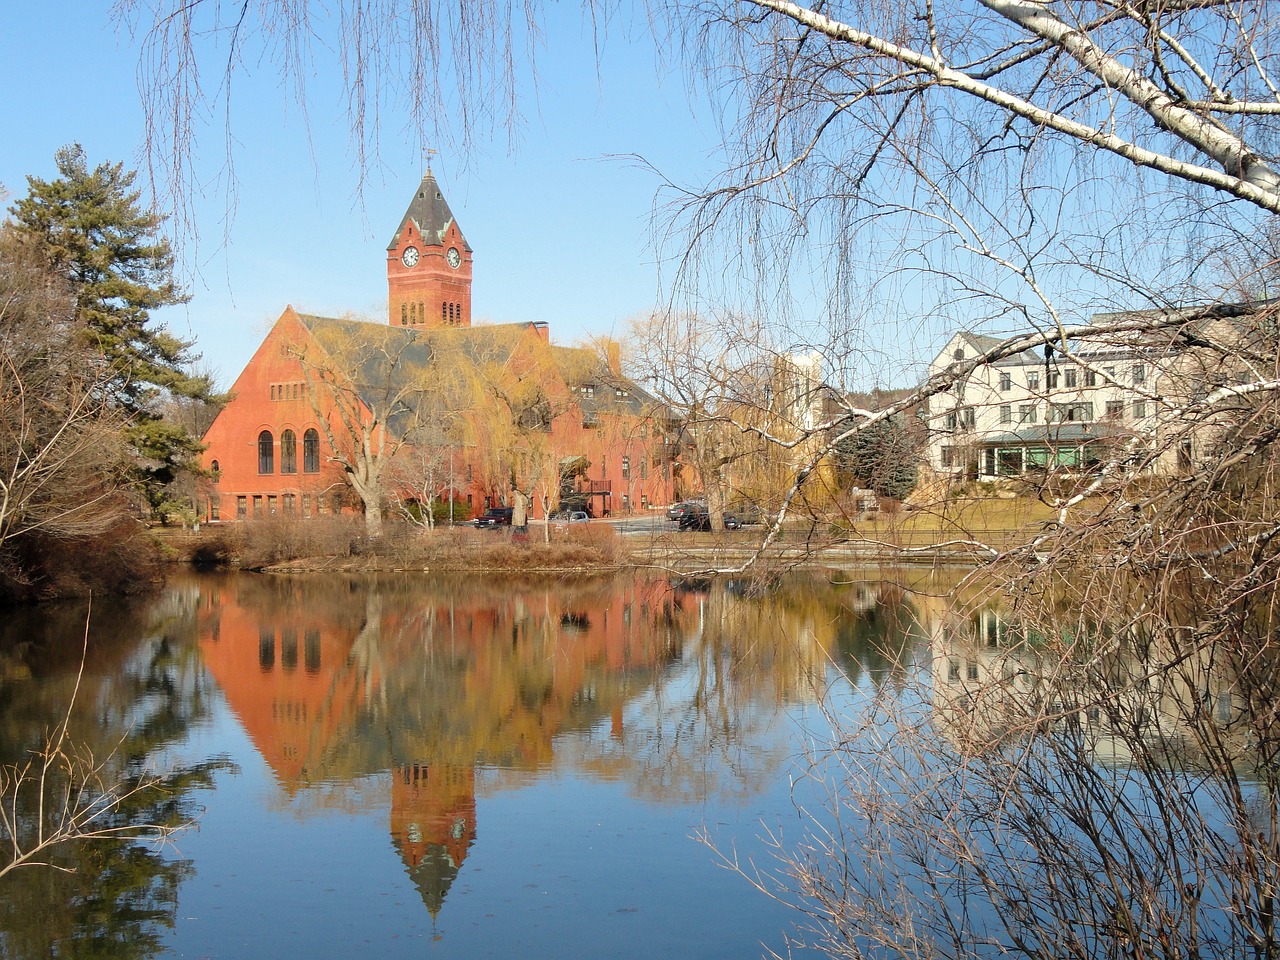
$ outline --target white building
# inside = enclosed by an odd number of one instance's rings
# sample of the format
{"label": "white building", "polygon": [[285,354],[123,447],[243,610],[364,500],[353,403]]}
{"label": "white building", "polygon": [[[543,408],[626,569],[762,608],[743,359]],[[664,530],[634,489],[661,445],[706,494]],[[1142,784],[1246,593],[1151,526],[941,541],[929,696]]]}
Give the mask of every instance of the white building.
{"label": "white building", "polygon": [[[949,393],[929,398],[928,464],[942,476],[988,479],[1056,468],[1087,470],[1118,455],[1135,454],[1140,468],[1161,473],[1190,470],[1203,447],[1217,438],[1220,414],[1188,416],[1196,401],[1221,384],[1240,381],[1243,368],[1230,349],[1213,349],[1245,342],[1256,327],[1259,313],[1278,305],[1266,303],[1101,315],[1094,318],[1095,327],[1124,326],[1126,320],[1152,319],[1155,329],[1101,334],[1030,350],[977,367]],[[1003,341],[994,337],[962,332],[955,334],[929,366],[931,377],[988,353]]]}

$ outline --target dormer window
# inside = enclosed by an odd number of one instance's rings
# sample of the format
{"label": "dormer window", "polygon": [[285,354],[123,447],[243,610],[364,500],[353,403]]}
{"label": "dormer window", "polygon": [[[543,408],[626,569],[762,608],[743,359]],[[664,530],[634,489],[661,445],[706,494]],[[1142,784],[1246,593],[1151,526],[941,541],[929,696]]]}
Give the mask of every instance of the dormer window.
{"label": "dormer window", "polygon": [[964,360],[965,356],[964,351],[962,347],[957,347],[953,352],[953,360],[958,361]]}

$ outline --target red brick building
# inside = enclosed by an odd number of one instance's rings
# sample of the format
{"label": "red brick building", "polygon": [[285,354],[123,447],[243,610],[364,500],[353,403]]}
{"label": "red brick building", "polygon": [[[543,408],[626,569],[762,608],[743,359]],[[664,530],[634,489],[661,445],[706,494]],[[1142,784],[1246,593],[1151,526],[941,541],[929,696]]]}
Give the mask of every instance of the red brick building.
{"label": "red brick building", "polygon": [[[654,399],[621,376],[615,355],[605,360],[581,349],[552,346],[545,323],[471,326],[472,250],[429,170],[415,193],[387,249],[388,315],[386,324],[312,316],[287,307],[232,387],[233,398],[206,432],[203,462],[213,476],[204,510],[206,521],[233,521],[280,513],[304,516],[359,508],[360,499],[352,495],[348,445],[369,444],[397,450],[393,499],[412,499],[414,490],[467,501],[473,511],[511,501],[511,482],[535,455],[545,460],[530,516],[541,518],[544,500],[553,510],[564,493],[588,504],[596,516],[644,511],[672,500],[670,427]],[[447,434],[439,429],[443,417],[433,405],[452,365],[487,379],[451,417],[454,426]],[[504,428],[485,399],[508,394],[503,378],[528,393],[530,378],[537,380],[536,401]],[[341,408],[349,398],[362,425],[374,425],[363,439]],[[336,376],[317,362],[342,352],[346,361]],[[501,429],[525,432],[523,444],[499,443]]]}

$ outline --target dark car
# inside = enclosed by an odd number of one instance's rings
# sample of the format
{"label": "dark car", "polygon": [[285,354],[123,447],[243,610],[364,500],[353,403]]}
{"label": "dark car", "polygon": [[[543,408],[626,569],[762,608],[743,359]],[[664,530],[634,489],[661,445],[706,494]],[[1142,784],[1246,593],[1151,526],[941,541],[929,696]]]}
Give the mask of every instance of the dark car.
{"label": "dark car", "polygon": [[707,508],[705,501],[695,500],[686,500],[671,505],[667,512],[667,519],[674,521],[681,521],[688,513],[706,512]]}
{"label": "dark car", "polygon": [[[710,513],[705,507],[700,507],[681,516],[678,521],[679,529],[691,531],[711,531]],[[724,515],[724,525],[726,530],[735,530],[740,528],[741,522],[735,515],[727,511]]]}
{"label": "dark car", "polygon": [[512,525],[513,507],[491,507],[473,521],[477,529],[494,528],[502,526],[508,526]]}

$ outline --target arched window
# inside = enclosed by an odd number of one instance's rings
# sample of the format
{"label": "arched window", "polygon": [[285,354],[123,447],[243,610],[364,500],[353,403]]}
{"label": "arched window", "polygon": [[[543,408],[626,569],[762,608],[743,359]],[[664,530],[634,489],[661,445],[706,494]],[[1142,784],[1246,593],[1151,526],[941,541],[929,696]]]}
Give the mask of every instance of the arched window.
{"label": "arched window", "polygon": [[411,305],[410,310],[410,325],[417,325],[417,312],[416,305]]}
{"label": "arched window", "polygon": [[407,305],[402,303],[401,308],[401,321],[402,325],[407,325],[407,321],[408,311]]}
{"label": "arched window", "polygon": [[319,436],[316,429],[312,428],[305,431],[303,439],[303,473],[318,473],[320,461],[319,450]]}
{"label": "arched window", "polygon": [[211,468],[212,482],[216,484],[220,479],[220,464],[218,460],[213,460],[211,463]]}
{"label": "arched window", "polygon": [[272,474],[274,470],[274,451],[273,436],[270,431],[264,430],[258,435],[258,455],[259,459],[258,470],[260,474]]}
{"label": "arched window", "polygon": [[456,305],[456,319],[457,323],[461,324],[462,318],[462,306],[460,303]]}
{"label": "arched window", "polygon": [[292,430],[287,429],[282,432],[280,440],[280,473],[285,474],[297,474],[297,460],[296,437]]}
{"label": "arched window", "polygon": [[418,314],[420,319],[419,323],[426,324],[426,317],[425,302],[419,302],[418,307]]}
{"label": "arched window", "polygon": [[447,303],[442,303],[442,324],[447,322],[448,317],[447,310]]}

